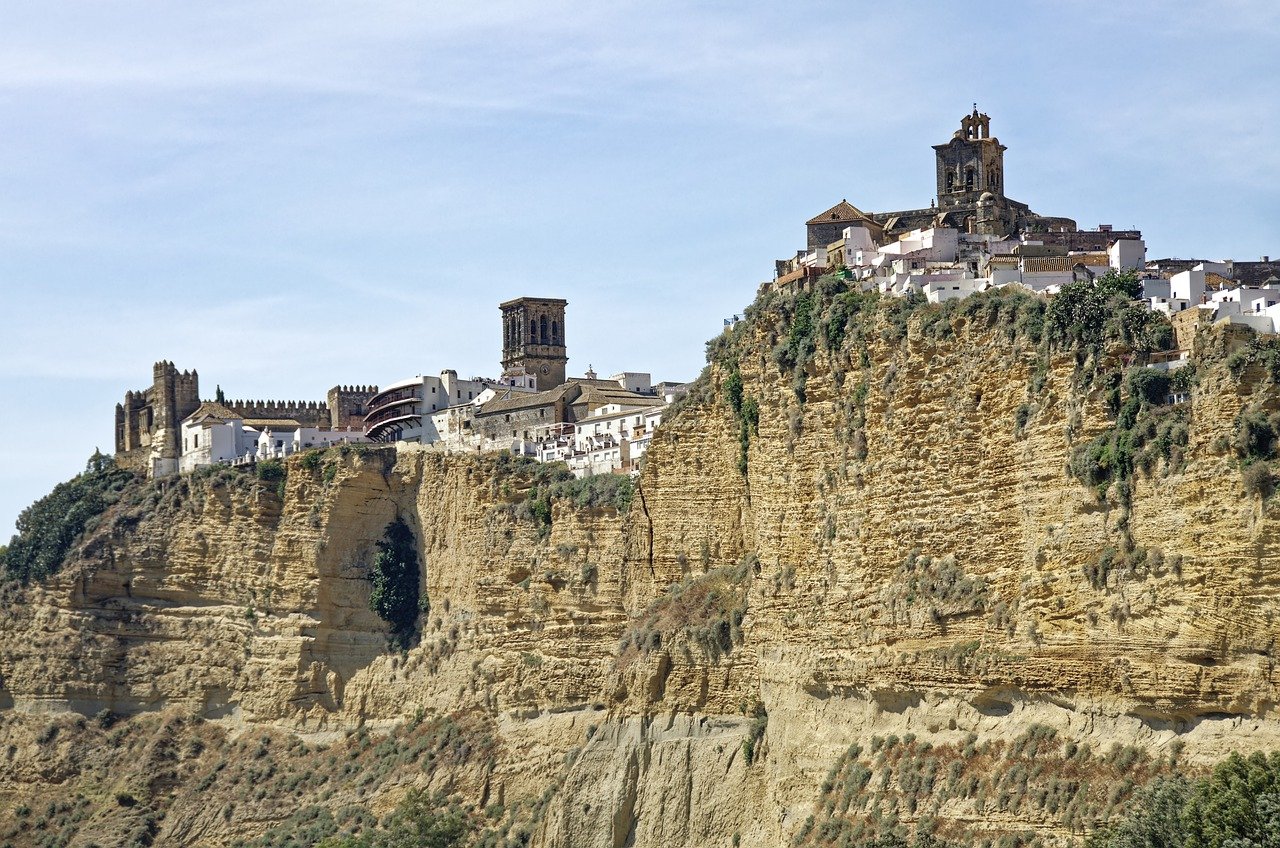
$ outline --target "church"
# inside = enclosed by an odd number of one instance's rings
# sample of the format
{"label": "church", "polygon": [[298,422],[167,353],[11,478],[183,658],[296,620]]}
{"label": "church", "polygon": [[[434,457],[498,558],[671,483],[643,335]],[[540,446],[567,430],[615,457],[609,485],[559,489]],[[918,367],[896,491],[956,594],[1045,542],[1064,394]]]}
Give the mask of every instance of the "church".
{"label": "church", "polygon": [[1068,218],[1038,215],[1028,205],[1005,196],[1004,146],[991,133],[991,119],[986,113],[979,113],[975,105],[972,113],[962,117],[959,128],[948,142],[934,146],[936,165],[936,200],[927,208],[866,214],[845,200],[806,222],[808,249],[823,247],[840,239],[844,228],[863,225],[879,243],[886,243],[914,230],[942,227],[955,229],[962,233],[1009,238],[1024,234],[1076,233],[1076,222]]}

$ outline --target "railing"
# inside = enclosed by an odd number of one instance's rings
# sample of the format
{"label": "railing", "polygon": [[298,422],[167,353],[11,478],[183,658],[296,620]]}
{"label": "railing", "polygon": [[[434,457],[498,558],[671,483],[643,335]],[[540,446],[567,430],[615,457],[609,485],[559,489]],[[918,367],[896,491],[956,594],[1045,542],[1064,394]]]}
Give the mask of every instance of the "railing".
{"label": "railing", "polygon": [[397,419],[420,418],[420,413],[412,406],[397,406],[387,409],[380,409],[369,414],[364,420],[366,432],[372,429],[378,424]]}

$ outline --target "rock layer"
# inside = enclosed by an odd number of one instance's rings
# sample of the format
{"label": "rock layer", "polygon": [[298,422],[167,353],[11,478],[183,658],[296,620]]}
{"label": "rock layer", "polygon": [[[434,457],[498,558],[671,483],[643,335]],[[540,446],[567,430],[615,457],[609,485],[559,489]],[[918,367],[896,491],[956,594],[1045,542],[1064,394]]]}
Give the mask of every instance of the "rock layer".
{"label": "rock layer", "polygon": [[[527,509],[529,469],[495,457],[455,456],[412,447],[325,453],[321,462],[292,458],[283,494],[221,474],[177,483],[107,517],[56,577],[40,585],[8,589],[0,638],[0,699],[14,730],[60,712],[201,716],[236,734],[268,729],[323,743],[364,724],[383,731],[422,714],[483,713],[499,740],[482,770],[443,785],[475,804],[545,797],[530,837],[541,846],[789,845],[822,810],[823,780],[853,745],[908,734],[937,746],[1012,742],[1036,727],[1098,750],[1132,744],[1148,759],[1203,766],[1230,750],[1280,747],[1273,654],[1277,630],[1276,510],[1270,501],[1245,491],[1231,445],[1242,409],[1277,406],[1275,386],[1258,365],[1229,370],[1224,353],[1236,342],[1210,327],[1200,331],[1185,453],[1101,494],[1068,474],[1072,450],[1113,425],[1105,391],[1081,379],[1082,360],[1069,350],[1047,355],[1014,333],[956,314],[946,334],[913,322],[901,341],[883,324],[863,343],[824,348],[804,368],[802,393],[768,356],[785,328],[758,316],[739,330],[731,368],[718,360],[683,409],[659,428],[629,511],[555,501],[549,527]],[[399,516],[418,536],[426,599],[420,643],[400,653],[369,606],[368,565],[388,523]],[[935,799],[931,814],[954,828],[1030,833],[1059,842],[1078,836],[1075,822],[1044,808],[980,814],[972,798]],[[274,822],[186,806],[173,825],[211,845],[259,835]],[[33,773],[20,753],[0,775],[6,800],[53,797],[76,779]],[[708,580],[737,569],[743,607],[720,624],[697,618],[723,601]],[[758,432],[726,401],[731,374],[760,408]],[[372,797],[384,810],[412,779],[381,782]],[[1141,566],[1098,567],[1129,548],[1144,552]],[[169,792],[176,809],[192,788],[179,780]]]}

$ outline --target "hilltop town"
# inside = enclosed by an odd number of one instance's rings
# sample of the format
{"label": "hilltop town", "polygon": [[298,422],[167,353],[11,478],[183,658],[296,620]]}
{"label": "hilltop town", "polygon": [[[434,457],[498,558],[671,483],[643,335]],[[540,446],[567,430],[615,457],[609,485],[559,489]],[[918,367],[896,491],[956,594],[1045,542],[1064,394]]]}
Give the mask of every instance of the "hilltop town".
{"label": "hilltop town", "polygon": [[369,442],[424,446],[436,450],[478,452],[503,450],[542,461],[565,461],[576,476],[637,471],[665,407],[684,391],[682,383],[654,383],[647,372],[623,372],[601,379],[590,369],[581,377],[566,377],[566,300],[524,297],[501,303],[503,373],[498,378],[460,378],[454,369],[398,380],[381,389],[376,385],[337,385],[328,391],[325,401],[228,400],[219,387],[213,400],[201,400],[198,371],[181,371],[169,360],[154,364],[152,387],[128,392],[115,411],[115,451],[118,464],[159,479],[214,464],[246,465],[283,458],[300,450]]}
{"label": "hilltop town", "polygon": [[[654,383],[649,373],[627,371],[601,379],[589,368],[583,376],[567,377],[566,306],[564,299],[523,297],[501,303],[501,376],[460,378],[456,369],[401,379],[381,389],[376,385],[334,385],[323,401],[227,400],[219,387],[214,399],[201,399],[197,371],[179,371],[171,361],[155,363],[151,387],[129,392],[115,410],[115,453],[121,465],[159,478],[213,464],[249,464],[337,444],[376,442],[469,452],[504,451],[542,461],[565,461],[576,476],[605,473],[637,473],[665,407],[688,388],[673,382]],[[991,133],[991,118],[974,107],[947,142],[935,146],[936,196],[927,208],[868,213],[844,200],[806,221],[806,247],[775,263],[775,277],[760,288],[801,289],[830,273],[886,297],[920,297],[936,303],[1013,285],[1050,299],[1070,284],[1087,284],[1110,272],[1129,275],[1140,284],[1140,298],[1150,309],[1169,315],[1182,340],[1195,325],[1220,322],[1243,325],[1261,333],[1276,333],[1280,313],[1280,262],[1162,258],[1149,260],[1141,231],[1104,225],[1082,231],[1072,218],[1041,215],[1005,194],[1004,146]],[[1185,348],[1156,355],[1153,366],[1170,371],[1187,362]]]}

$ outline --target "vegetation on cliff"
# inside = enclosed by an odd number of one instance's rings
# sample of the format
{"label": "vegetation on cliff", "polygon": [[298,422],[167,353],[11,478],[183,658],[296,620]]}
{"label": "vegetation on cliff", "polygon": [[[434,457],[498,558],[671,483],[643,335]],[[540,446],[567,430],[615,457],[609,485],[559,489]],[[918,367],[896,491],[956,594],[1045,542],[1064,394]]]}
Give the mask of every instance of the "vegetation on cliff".
{"label": "vegetation on cliff", "polygon": [[71,480],[57,485],[50,493],[21,512],[16,525],[18,532],[3,551],[3,571],[6,579],[24,581],[44,579],[58,570],[75,543],[87,529],[91,529],[106,510],[119,500],[128,485],[138,479],[134,473],[117,468],[113,458],[96,452],[89,460],[85,471]]}
{"label": "vegetation on cliff", "polygon": [[421,576],[415,535],[401,517],[386,526],[383,539],[377,542],[377,551],[369,570],[369,580],[371,584],[370,608],[390,625],[393,639],[401,649],[408,649],[416,633],[419,615],[430,611],[425,597],[420,597]]}
{"label": "vegetation on cliff", "polygon": [[634,497],[634,482],[628,474],[601,474],[575,478],[564,462],[544,463],[504,451],[492,458],[490,472],[496,495],[508,499],[516,519],[533,521],[542,537],[549,533],[553,518],[552,502],[561,500],[578,509],[613,509],[623,514],[628,511]]}
{"label": "vegetation on cliff", "polygon": [[715,662],[743,642],[742,623],[748,609],[748,590],[751,579],[757,575],[759,564],[755,557],[749,555],[735,565],[716,568],[672,585],[636,619],[619,643],[619,655],[622,663],[634,655],[683,647],[686,651],[695,647]]}
{"label": "vegetation on cliff", "polygon": [[837,761],[822,784],[815,812],[805,823],[795,842],[801,846],[890,846],[951,844],[987,848],[1012,848],[1044,844],[1033,831],[1008,828],[970,830],[956,822],[988,820],[1049,820],[1078,837],[1123,814],[1142,786],[1177,769],[1176,756],[1156,760],[1142,749],[1119,745],[1103,751],[1059,738],[1057,732],[1047,726],[1034,726],[1014,740],[980,742],[975,735],[962,742],[935,744],[916,735],[873,737],[868,746],[852,745]]}
{"label": "vegetation on cliff", "polygon": [[1090,836],[1086,843],[1087,848],[1270,848],[1280,845],[1280,751],[1269,754],[1255,753],[1247,757],[1234,752],[1207,776],[1193,781],[1179,775],[1154,781],[1139,793],[1120,818]]}

